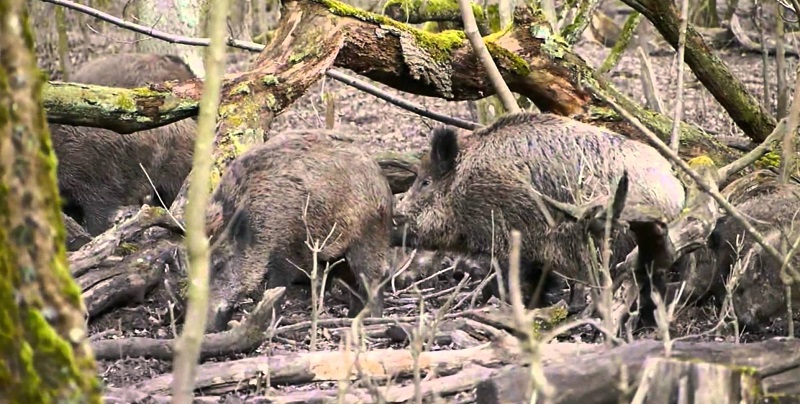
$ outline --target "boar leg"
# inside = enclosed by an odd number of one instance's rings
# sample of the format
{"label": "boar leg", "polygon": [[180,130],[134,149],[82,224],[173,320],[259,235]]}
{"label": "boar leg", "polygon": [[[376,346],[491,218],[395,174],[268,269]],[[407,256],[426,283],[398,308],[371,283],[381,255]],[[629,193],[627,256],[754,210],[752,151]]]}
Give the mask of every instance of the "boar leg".
{"label": "boar leg", "polygon": [[[370,317],[382,317],[383,311],[383,291],[384,287],[381,283],[388,273],[387,269],[389,246],[389,241],[387,237],[382,237],[370,234],[355,242],[348,250],[345,255],[351,273],[355,278],[355,285],[350,284],[363,296],[369,300],[371,308]],[[364,307],[363,302],[356,296],[351,295],[350,299],[349,317],[355,317]]]}

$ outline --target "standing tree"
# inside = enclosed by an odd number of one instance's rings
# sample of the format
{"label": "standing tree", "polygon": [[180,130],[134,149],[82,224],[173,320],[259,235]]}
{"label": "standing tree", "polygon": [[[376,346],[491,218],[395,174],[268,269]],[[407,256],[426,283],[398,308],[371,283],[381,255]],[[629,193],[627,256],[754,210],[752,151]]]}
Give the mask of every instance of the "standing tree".
{"label": "standing tree", "polygon": [[33,42],[22,0],[2,0],[0,8],[0,87],[0,348],[0,396],[7,402],[99,402],[99,388],[93,356],[88,345],[81,292],[69,274],[65,248],[65,230],[60,214],[60,200],[56,185],[56,165],[40,97],[42,80],[33,56]]}
{"label": "standing tree", "polygon": [[[193,37],[205,37],[205,16],[208,4],[205,0],[136,0],[137,18],[146,25],[175,34]],[[173,44],[141,35],[136,47],[137,52],[179,55],[183,60],[190,67],[197,77],[204,78],[205,73],[201,48],[183,45]]]}

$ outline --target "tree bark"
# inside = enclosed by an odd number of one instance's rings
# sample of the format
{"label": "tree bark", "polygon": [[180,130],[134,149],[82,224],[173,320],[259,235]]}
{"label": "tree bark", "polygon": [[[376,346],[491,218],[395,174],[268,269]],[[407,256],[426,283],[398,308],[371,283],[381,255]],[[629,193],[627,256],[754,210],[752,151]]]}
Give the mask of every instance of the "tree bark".
{"label": "tree bark", "polygon": [[[224,97],[220,110],[222,126],[219,133],[216,161],[222,163],[238,155],[233,145],[249,144],[263,138],[263,130],[275,114],[287,107],[332,65],[350,69],[357,73],[402,91],[456,101],[480,99],[494,93],[463,34],[453,31],[436,34],[424,32],[385,17],[365,12],[331,0],[299,0],[287,2],[275,37],[249,72],[228,76],[223,88]],[[581,121],[608,128],[637,139],[644,139],[637,131],[601,101],[595,92],[601,92],[633,113],[664,140],[669,139],[671,121],[668,117],[648,111],[620,93],[550,31],[546,23],[529,14],[523,6],[516,10],[514,28],[486,42],[494,60],[512,91],[530,98],[540,110],[570,116]],[[694,126],[682,123],[682,156],[686,159],[706,154],[720,167],[739,155]],[[152,113],[168,111],[166,102],[195,115],[200,83],[187,82],[173,86],[170,94],[147,94]],[[74,116],[65,108],[64,95],[54,91],[47,94],[46,105],[56,118],[52,120],[67,124]],[[81,116],[87,116],[90,90],[84,87]],[[134,97],[126,105],[139,106],[139,99]],[[152,89],[165,90],[157,85]]]}
{"label": "tree bark", "polygon": [[[550,397],[552,403],[604,403],[629,402],[643,370],[646,359],[663,355],[664,341],[638,341],[611,350],[587,355],[544,367],[545,376],[556,392],[555,397]],[[742,367],[761,376],[764,390],[776,395],[781,391],[796,391],[798,383],[782,385],[778,391],[772,378],[784,383],[780,376],[791,372],[800,366],[800,342],[793,340],[784,341],[768,340],[760,343],[744,344],[711,342],[707,343],[675,342],[672,348],[671,359],[697,362],[701,361],[735,367]],[[482,382],[477,389],[477,403],[488,403],[528,402],[530,398],[526,392],[530,383],[530,369],[522,366],[512,366]]]}
{"label": "tree bark", "polygon": [[100,402],[99,389],[94,360],[88,344],[80,291],[69,275],[65,249],[66,234],[60,211],[60,200],[56,185],[55,160],[40,100],[41,83],[32,50],[32,36],[22,0],[7,0],[0,9],[0,91],[0,320],[0,396],[9,402]]}
{"label": "tree bark", "polygon": [[[193,37],[205,37],[205,17],[207,5],[205,0],[136,0],[136,7],[139,23],[178,35]],[[143,53],[167,54],[178,55],[191,69],[198,78],[205,78],[205,71],[203,61],[203,49],[198,47],[175,44],[153,39],[143,35],[137,35],[136,50]]]}
{"label": "tree bark", "polygon": [[[763,141],[771,132],[777,122],[763,107],[759,102],[730,71],[725,63],[714,54],[694,27],[690,24],[686,32],[685,61],[699,80],[711,93],[748,137],[758,142]],[[646,17],[673,48],[678,49],[679,25],[679,16],[673,3],[660,0],[621,0]]]}

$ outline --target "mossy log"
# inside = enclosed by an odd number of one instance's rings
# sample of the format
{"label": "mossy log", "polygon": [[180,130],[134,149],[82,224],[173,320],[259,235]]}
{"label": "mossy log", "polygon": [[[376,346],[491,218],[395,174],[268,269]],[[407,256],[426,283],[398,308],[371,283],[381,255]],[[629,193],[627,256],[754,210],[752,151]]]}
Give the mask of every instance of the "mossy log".
{"label": "mossy log", "polygon": [[0,89],[0,396],[4,402],[20,403],[61,402],[98,403],[100,399],[100,386],[96,377],[95,363],[88,342],[80,291],[69,275],[66,253],[66,231],[61,219],[60,204],[56,181],[56,163],[41,103],[41,81],[32,49],[33,43],[23,0],[8,0],[0,8]]}
{"label": "mossy log", "polygon": [[[217,157],[217,162],[223,165],[241,151],[244,145],[260,140],[266,127],[274,116],[298,97],[331,66],[343,67],[402,91],[449,100],[475,100],[495,94],[462,31],[447,31],[437,34],[425,32],[383,16],[366,12],[331,0],[284,1],[284,12],[274,38],[264,50],[250,71],[227,76],[223,89]],[[600,91],[630,111],[663,139],[668,139],[672,123],[668,117],[648,111],[616,90],[555,34],[541,17],[532,15],[525,7],[518,7],[514,15],[515,23],[510,30],[485,38],[488,48],[511,90],[532,100],[540,110],[569,116],[582,121],[609,128],[634,138],[642,139],[639,133],[596,96],[592,91]],[[682,154],[685,159],[705,154],[723,166],[738,154],[715,140],[696,126],[682,124]],[[170,92],[156,84],[150,90],[164,90],[174,97],[163,96],[182,108],[196,108],[200,82],[172,84]],[[60,108],[59,115],[64,118],[71,112],[62,104],[47,103],[49,109]],[[59,87],[49,87],[48,101],[55,99]],[[215,166],[217,177],[223,168]],[[88,97],[89,89],[84,88],[83,96]],[[139,105],[136,97],[132,105]]]}
{"label": "mossy log", "polygon": [[[447,22],[459,27],[464,27],[457,0],[388,0],[384,6],[383,10],[383,14],[394,20],[405,22],[409,24],[418,24],[428,22]],[[472,3],[473,14],[475,17],[478,28],[481,35],[487,35],[497,30],[492,29],[492,22],[499,28],[499,19],[496,13],[493,14],[496,21],[490,21],[491,17],[485,13],[489,10],[484,10],[479,4]]]}
{"label": "mossy log", "polygon": [[[560,363],[543,366],[544,374],[554,393],[548,402],[555,403],[606,403],[631,402],[642,375],[646,359],[664,356],[664,343],[657,341],[639,341],[602,352],[587,354]],[[788,383],[781,377],[800,367],[800,340],[769,340],[763,342],[747,344],[711,342],[696,343],[690,342],[674,342],[671,349],[671,360],[698,362],[722,365],[730,369],[745,368],[746,372],[761,377],[760,390],[772,395],[797,392],[800,385],[796,378],[793,383]],[[479,384],[477,394],[477,403],[497,403],[528,402],[530,398],[531,383],[530,370],[527,366],[511,366]]]}

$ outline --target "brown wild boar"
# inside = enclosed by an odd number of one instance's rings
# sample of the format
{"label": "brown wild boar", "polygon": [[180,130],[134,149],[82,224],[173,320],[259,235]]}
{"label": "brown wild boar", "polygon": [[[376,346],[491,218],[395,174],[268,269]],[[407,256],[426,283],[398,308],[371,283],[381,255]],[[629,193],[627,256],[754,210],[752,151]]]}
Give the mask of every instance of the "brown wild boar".
{"label": "brown wild boar", "polygon": [[[521,272],[523,295],[530,298],[546,264],[554,271],[568,277],[587,280],[589,264],[584,231],[581,224],[560,220],[555,229],[548,229],[543,215],[533,200],[535,190],[563,203],[582,204],[592,198],[611,195],[623,173],[627,169],[629,180],[628,203],[639,203],[659,207],[670,220],[678,215],[684,202],[684,188],[667,161],[654,148],[612,132],[567,118],[550,114],[519,113],[502,117],[491,125],[460,137],[453,128],[441,126],[433,129],[429,153],[423,157],[416,180],[396,209],[396,221],[406,225],[418,247],[490,256],[494,233],[495,256],[502,267],[507,269],[511,229],[517,229],[522,233]],[[619,262],[636,244],[629,231],[614,238],[612,262]],[[652,320],[652,303],[649,298],[650,284],[642,279],[643,321]],[[655,279],[655,286],[663,295],[665,286],[663,279]],[[548,276],[544,283],[552,287],[556,279]],[[552,208],[551,212],[558,221],[558,213]]]}
{"label": "brown wild boar", "polygon": [[[721,304],[727,292],[724,285],[730,278],[732,269],[736,268],[739,275],[731,296],[733,307],[740,324],[752,330],[759,330],[772,325],[774,320],[787,317],[785,287],[780,277],[781,263],[766,252],[735,218],[726,215],[721,218],[710,238],[710,245],[716,252],[717,274],[711,288],[716,302]],[[733,194],[730,199],[741,201],[734,205],[765,238],[767,242],[779,251],[787,252],[800,235],[800,186],[794,183],[782,184],[774,179],[759,184],[756,188],[744,191],[754,196],[746,200]],[[800,306],[800,290],[795,282],[792,294],[794,307]],[[800,255],[794,253],[790,265],[800,270]]]}
{"label": "brown wild boar", "polygon": [[[262,144],[254,146],[230,163],[211,196],[207,212],[207,233],[210,238],[212,271],[210,290],[209,330],[221,330],[225,328],[235,304],[247,296],[252,296],[262,290],[264,281],[268,289],[308,280],[299,267],[310,273],[312,266],[312,253],[306,241],[328,242],[318,256],[320,270],[342,258],[346,261],[336,265],[331,275],[342,279],[371,302],[371,315],[380,316],[382,312],[382,282],[388,275],[391,222],[393,209],[391,189],[378,164],[358,147],[336,139],[336,132],[324,131],[281,133]],[[350,316],[355,316],[364,306],[358,298],[351,297]]]}
{"label": "brown wild boar", "polygon": [[[58,161],[57,173],[60,193],[64,202],[63,211],[85,227],[92,236],[98,235],[113,225],[113,215],[120,206],[139,205],[148,200],[155,205],[161,204],[139,163],[144,167],[167,208],[171,205],[191,168],[196,126],[194,119],[186,119],[165,126],[124,135],[106,129],[54,124],[50,125],[51,136]],[[188,66],[175,56],[144,54],[116,54],[94,59],[81,66],[73,75],[72,80],[79,83],[131,88],[168,80],[184,80],[195,78]]]}
{"label": "brown wild boar", "polygon": [[142,53],[117,53],[98,57],[81,65],[70,77],[71,82],[121,88],[135,88],[157,83],[176,80],[185,81],[196,77],[187,64],[179,56]]}

